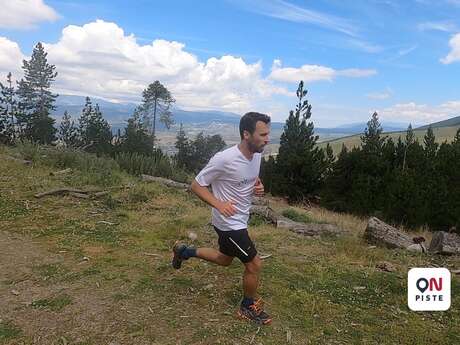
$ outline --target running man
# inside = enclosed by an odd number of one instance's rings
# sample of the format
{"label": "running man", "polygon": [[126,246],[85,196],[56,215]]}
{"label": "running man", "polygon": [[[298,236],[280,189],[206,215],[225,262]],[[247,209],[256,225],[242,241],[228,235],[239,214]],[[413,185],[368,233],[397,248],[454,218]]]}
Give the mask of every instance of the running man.
{"label": "running man", "polygon": [[[264,114],[253,112],[248,112],[241,118],[239,126],[241,141],[240,143],[214,155],[203,170],[201,170],[192,183],[191,188],[200,198],[212,207],[212,223],[218,236],[219,250],[211,248],[197,248],[176,242],[173,248],[172,266],[179,270],[183,260],[195,257],[223,266],[229,266],[236,256],[245,266],[243,277],[243,298],[238,312],[238,316],[245,319],[254,321],[259,324],[269,324],[272,320],[263,310],[262,300],[256,297],[262,263],[254,244],[248,235],[247,226],[253,195],[264,196],[264,188],[259,176],[262,152],[269,140],[270,124],[270,117]],[[207,189],[210,184],[212,188],[212,193]]]}

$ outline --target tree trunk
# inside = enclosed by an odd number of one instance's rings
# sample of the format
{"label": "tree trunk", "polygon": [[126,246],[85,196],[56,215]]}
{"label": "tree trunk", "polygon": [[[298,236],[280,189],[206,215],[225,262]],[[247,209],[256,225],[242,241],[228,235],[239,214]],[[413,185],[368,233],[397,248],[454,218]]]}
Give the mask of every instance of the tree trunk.
{"label": "tree trunk", "polygon": [[254,196],[252,201],[252,205],[267,206],[269,206],[269,200],[266,198],[260,197],[256,197]]}
{"label": "tree trunk", "polygon": [[338,236],[342,235],[346,233],[346,231],[332,224],[309,223],[305,223],[297,222],[293,221],[288,218],[281,216],[279,216],[276,224],[277,228],[286,228],[293,232],[307,236],[318,237],[322,235],[331,236]]}
{"label": "tree trunk", "polygon": [[330,235],[335,236],[340,235],[347,232],[331,224],[305,223],[297,222],[293,221],[286,217],[278,215],[275,211],[268,206],[258,205],[251,205],[250,214],[253,215],[257,215],[262,217],[268,222],[274,224],[278,228],[287,229],[296,233],[301,234],[307,236],[312,236],[316,237],[322,235]]}
{"label": "tree trunk", "polygon": [[155,144],[155,136],[156,124],[156,120],[157,104],[157,99],[155,99],[154,104],[154,110],[153,127],[153,133],[152,131],[153,139],[153,143],[154,147],[156,147]]}
{"label": "tree trunk", "polygon": [[256,205],[252,205],[250,209],[250,215],[257,215],[261,217],[266,221],[275,225],[276,226],[278,220],[278,216],[275,211],[268,206]]}
{"label": "tree trunk", "polygon": [[143,181],[150,182],[155,182],[163,184],[169,187],[179,188],[180,189],[188,190],[190,189],[190,185],[189,184],[177,182],[172,180],[160,177],[156,177],[144,174],[142,174],[141,177]]}
{"label": "tree trunk", "polygon": [[35,195],[36,198],[40,198],[49,195],[58,195],[68,193],[72,193],[85,194],[89,192],[83,190],[72,188],[58,188],[56,189],[52,189],[52,190],[36,194]]}
{"label": "tree trunk", "polygon": [[460,236],[454,233],[449,233],[442,231],[436,231],[433,236],[428,250],[433,253],[446,254],[450,255],[455,254],[460,254]]}
{"label": "tree trunk", "polygon": [[367,228],[366,228],[364,236],[368,241],[370,243],[389,248],[401,248],[405,249],[414,243],[411,236],[398,230],[375,217],[371,217],[368,222]]}

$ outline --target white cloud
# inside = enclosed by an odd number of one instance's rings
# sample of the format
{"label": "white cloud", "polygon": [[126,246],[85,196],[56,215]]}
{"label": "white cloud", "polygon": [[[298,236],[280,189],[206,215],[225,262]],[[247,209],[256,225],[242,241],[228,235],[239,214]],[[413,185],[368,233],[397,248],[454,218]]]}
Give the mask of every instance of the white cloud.
{"label": "white cloud", "polygon": [[427,22],[421,23],[417,26],[420,31],[427,31],[432,30],[446,32],[453,32],[457,31],[457,26],[453,23],[451,22],[445,21],[443,22]]}
{"label": "white cloud", "polygon": [[440,61],[445,64],[449,64],[453,62],[460,61],[460,33],[458,33],[452,37],[449,42],[450,48],[451,46],[451,50],[449,53],[446,57],[441,59]]}
{"label": "white cloud", "polygon": [[385,49],[382,46],[370,43],[363,40],[357,39],[350,39],[346,42],[352,46],[357,48],[365,52],[374,54],[382,52]]}
{"label": "white cloud", "polygon": [[59,17],[55,10],[43,2],[43,0],[7,0],[2,2],[0,14],[0,28],[17,29],[30,29],[35,28],[37,23],[45,21],[56,21]]}
{"label": "white cloud", "polygon": [[342,76],[354,78],[359,78],[372,76],[377,74],[377,71],[373,69],[362,69],[353,68],[349,69],[339,70],[335,73],[339,76]]}
{"label": "white cloud", "polygon": [[336,70],[332,68],[318,65],[304,65],[299,68],[289,67],[282,67],[282,63],[281,60],[275,60],[273,64],[271,73],[269,77],[270,79],[283,82],[297,83],[301,80],[307,83],[324,80],[331,81],[338,76],[342,76],[355,78],[366,77],[374,75],[378,72],[372,69],[352,69]]}
{"label": "white cloud", "polygon": [[312,24],[332,30],[341,32],[351,36],[356,36],[356,28],[346,20],[339,17],[301,7],[282,0],[253,0],[249,1],[241,0],[231,0],[231,2],[240,6],[249,11],[263,15],[293,22],[306,23]]}
{"label": "white cloud", "polygon": [[[139,44],[135,36],[126,34],[118,25],[100,20],[80,26],[71,25],[64,28],[60,39],[54,43],[44,43],[49,62],[55,65],[58,75],[53,87],[57,93],[95,96],[117,101],[140,101],[142,92],[153,81],[160,80],[173,94],[177,101],[177,105],[186,109],[220,109],[239,112],[246,111],[256,105],[273,103],[272,96],[278,94],[285,95],[289,92],[283,87],[275,85],[273,81],[262,77],[262,65],[260,61],[255,63],[246,63],[242,58],[229,55],[210,58],[206,61],[201,61],[194,55],[186,50],[183,43],[158,39],[146,45]],[[15,42],[0,43],[0,61],[21,62],[22,54]],[[12,46],[14,54],[9,51]]]}
{"label": "white cloud", "polygon": [[382,119],[391,120],[406,121],[414,123],[429,123],[443,120],[460,115],[460,99],[455,101],[449,101],[436,106],[432,106],[425,104],[417,104],[413,102],[397,104],[391,107],[382,110],[378,112]]}
{"label": "white cloud", "polygon": [[21,71],[22,60],[26,58],[22,53],[17,43],[12,41],[5,37],[0,37],[0,66],[1,80],[3,80],[7,73],[10,72],[18,79]]}

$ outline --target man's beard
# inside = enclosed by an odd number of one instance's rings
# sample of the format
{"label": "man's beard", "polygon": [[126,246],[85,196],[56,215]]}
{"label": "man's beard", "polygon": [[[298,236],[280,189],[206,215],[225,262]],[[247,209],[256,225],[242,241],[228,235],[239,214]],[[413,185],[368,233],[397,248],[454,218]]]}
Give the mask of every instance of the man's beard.
{"label": "man's beard", "polygon": [[250,142],[248,142],[248,146],[249,150],[253,153],[262,153],[264,149],[265,144],[260,147],[256,146],[254,143]]}

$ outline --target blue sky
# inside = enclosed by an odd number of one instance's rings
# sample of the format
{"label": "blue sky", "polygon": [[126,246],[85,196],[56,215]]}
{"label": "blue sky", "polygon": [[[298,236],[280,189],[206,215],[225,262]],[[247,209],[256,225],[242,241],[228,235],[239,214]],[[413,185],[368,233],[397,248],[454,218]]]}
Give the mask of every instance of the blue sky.
{"label": "blue sky", "polygon": [[242,113],[253,110],[267,112],[277,121],[283,121],[295,104],[295,91],[299,80],[305,80],[313,110],[312,119],[316,126],[324,127],[368,120],[373,111],[377,110],[382,120],[422,124],[460,115],[460,0],[370,0],[340,1],[336,0],[302,1],[265,0],[181,1],[119,1],[7,0],[7,16],[0,14],[0,73],[11,71],[20,79],[22,58],[28,58],[36,41],[44,42],[51,62],[56,65],[59,75],[54,87],[60,93],[96,96],[117,102],[139,101],[142,90],[150,82],[159,79],[173,92],[179,106],[186,109],[214,109]]}

